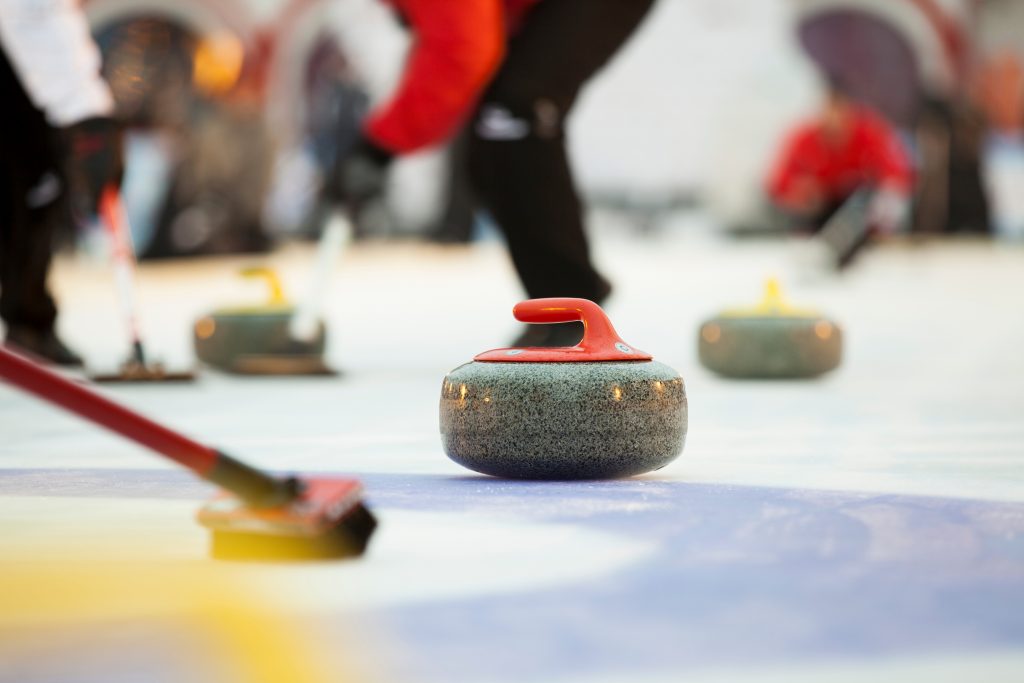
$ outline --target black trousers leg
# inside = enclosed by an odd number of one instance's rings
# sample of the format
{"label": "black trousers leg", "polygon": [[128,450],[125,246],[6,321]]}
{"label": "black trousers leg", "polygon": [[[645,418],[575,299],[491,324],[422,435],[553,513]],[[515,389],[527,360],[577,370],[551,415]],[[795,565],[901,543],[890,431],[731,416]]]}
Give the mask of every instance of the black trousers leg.
{"label": "black trousers leg", "polygon": [[54,302],[47,289],[46,281],[52,257],[54,237],[54,210],[47,208],[30,208],[24,205],[24,196],[33,189],[5,172],[0,171],[0,257],[0,317],[8,327],[17,325],[30,327],[41,332],[52,330],[57,312]]}
{"label": "black trousers leg", "polygon": [[485,94],[472,125],[469,158],[471,174],[479,198],[505,234],[513,261],[529,297],[573,296],[602,301],[611,287],[593,266],[584,229],[581,204],[567,156],[564,123],[584,83],[602,67],[636,29],[654,0],[544,0],[531,11],[522,30],[510,40],[507,58]]}
{"label": "black trousers leg", "polygon": [[453,142],[450,149],[448,184],[446,191],[446,206],[436,227],[430,236],[437,241],[445,243],[466,243],[471,240],[474,225],[476,202],[468,170],[467,158],[469,143],[469,134],[464,130]]}
{"label": "black trousers leg", "polygon": [[8,327],[19,325],[45,332],[53,328],[57,308],[45,285],[54,245],[54,229],[61,216],[62,176],[58,169],[58,153],[53,131],[46,122],[43,114],[32,105],[4,54],[0,50],[0,101],[4,102],[6,122],[0,133],[0,317]]}

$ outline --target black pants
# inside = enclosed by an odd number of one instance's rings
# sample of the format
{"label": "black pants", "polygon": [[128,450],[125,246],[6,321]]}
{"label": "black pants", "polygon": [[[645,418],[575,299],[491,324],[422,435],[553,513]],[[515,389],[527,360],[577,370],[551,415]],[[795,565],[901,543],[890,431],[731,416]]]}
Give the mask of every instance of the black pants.
{"label": "black pants", "polygon": [[483,97],[472,126],[468,163],[478,197],[504,232],[515,267],[530,297],[571,296],[601,301],[610,293],[610,285],[593,267],[584,230],[581,204],[567,157],[564,123],[584,83],[596,73],[633,33],[652,5],[654,0],[543,0],[530,12],[522,29],[509,42],[507,58]]}
{"label": "black pants", "polygon": [[55,304],[46,287],[46,280],[51,261],[54,242],[54,228],[64,214],[62,201],[64,182],[58,161],[60,157],[55,132],[47,123],[43,114],[30,101],[4,53],[0,49],[0,100],[3,104],[5,122],[0,131],[0,317],[8,327],[19,325],[45,332],[52,329],[56,316]]}

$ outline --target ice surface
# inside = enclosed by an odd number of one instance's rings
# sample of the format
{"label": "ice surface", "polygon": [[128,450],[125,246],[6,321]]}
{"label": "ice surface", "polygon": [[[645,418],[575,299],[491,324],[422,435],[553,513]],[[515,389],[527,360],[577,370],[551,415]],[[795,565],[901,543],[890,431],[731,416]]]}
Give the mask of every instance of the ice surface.
{"label": "ice surface", "polygon": [[[355,562],[309,567],[250,567],[240,574],[264,599],[324,634],[332,645],[392,681],[642,681],[704,676],[709,680],[830,680],[847,669],[881,680],[930,680],[939,662],[980,681],[990,671],[1021,673],[1024,620],[1014,608],[1024,600],[1024,320],[1024,249],[978,242],[894,246],[869,252],[844,278],[796,282],[791,247],[777,242],[723,243],[697,233],[691,216],[665,222],[660,233],[642,240],[622,222],[598,215],[596,255],[618,286],[607,310],[623,338],[683,372],[690,396],[690,431],[684,455],[662,472],[630,481],[574,484],[506,482],[475,476],[444,458],[437,432],[437,402],[443,373],[485,349],[506,344],[517,329],[509,311],[520,296],[507,258],[497,242],[469,248],[365,244],[348,251],[329,287],[330,360],[345,373],[338,379],[252,379],[207,373],[193,386],[108,387],[105,392],[265,468],[359,474],[383,525],[367,556]],[[205,564],[203,532],[190,516],[209,489],[139,449],[5,388],[0,388],[0,519],[3,561],[86,561],[91,553],[131,561]],[[843,324],[849,345],[843,367],[817,382],[722,382],[696,364],[696,325],[722,307],[754,302],[769,274],[780,276],[794,304],[818,306]],[[218,305],[262,299],[260,285],[236,278],[236,269],[264,259],[235,257],[143,265],[138,277],[149,352],[177,365],[191,363],[190,323]],[[65,338],[95,363],[113,365],[127,349],[108,271],[82,260],[61,260],[54,275]],[[293,246],[269,258],[293,293],[301,292],[310,250]]]}

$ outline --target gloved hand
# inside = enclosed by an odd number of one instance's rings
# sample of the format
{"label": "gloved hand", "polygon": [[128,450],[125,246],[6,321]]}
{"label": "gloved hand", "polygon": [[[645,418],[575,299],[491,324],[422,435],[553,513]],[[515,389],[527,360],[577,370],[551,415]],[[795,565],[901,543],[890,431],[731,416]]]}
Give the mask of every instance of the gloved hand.
{"label": "gloved hand", "polygon": [[324,182],[323,195],[328,202],[337,205],[342,205],[357,213],[371,200],[383,194],[389,166],[394,155],[362,136],[348,151],[339,154],[338,160]]}
{"label": "gloved hand", "polygon": [[109,185],[120,187],[124,171],[123,144],[123,133],[119,124],[112,119],[104,117],[94,117],[76,123],[65,129],[69,154],[68,173],[72,194],[74,209],[83,215],[93,215],[97,212],[102,191]]}

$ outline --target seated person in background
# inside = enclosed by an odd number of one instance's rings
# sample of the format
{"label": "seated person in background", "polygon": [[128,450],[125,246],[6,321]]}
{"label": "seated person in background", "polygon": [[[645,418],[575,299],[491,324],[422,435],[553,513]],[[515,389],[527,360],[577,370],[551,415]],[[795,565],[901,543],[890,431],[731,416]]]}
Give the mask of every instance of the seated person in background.
{"label": "seated person in background", "polygon": [[898,231],[907,219],[913,187],[913,173],[908,153],[892,126],[868,108],[853,101],[838,82],[830,79],[828,94],[823,108],[814,119],[801,125],[790,135],[768,178],[767,191],[774,205],[790,218],[797,228],[817,232],[854,193],[865,188],[873,193],[868,215],[868,229],[888,235]]}

